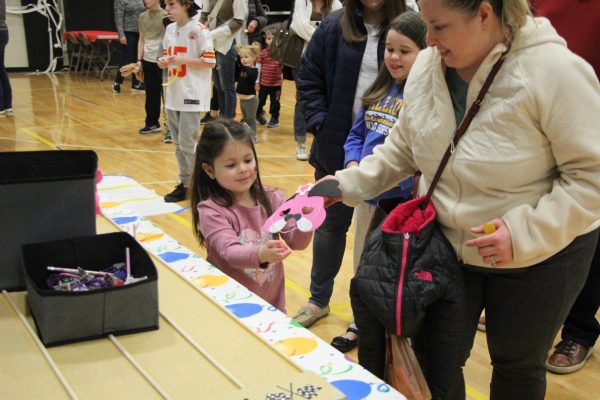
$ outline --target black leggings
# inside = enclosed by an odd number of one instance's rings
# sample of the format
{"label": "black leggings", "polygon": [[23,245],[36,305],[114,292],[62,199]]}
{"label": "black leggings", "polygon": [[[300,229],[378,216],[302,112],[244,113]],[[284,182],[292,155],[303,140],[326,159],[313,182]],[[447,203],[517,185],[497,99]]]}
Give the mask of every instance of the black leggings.
{"label": "black leggings", "polygon": [[566,340],[571,340],[589,347],[594,347],[597,340],[600,335],[600,325],[595,316],[600,306],[600,245],[597,245],[589,273],[584,287],[577,298],[567,317],[563,326],[561,337]]}
{"label": "black leggings", "polygon": [[546,385],[545,360],[559,329],[585,283],[598,239],[598,230],[578,237],[563,250],[546,260],[528,268],[508,270],[500,268],[492,269],[465,266],[464,272],[466,303],[466,312],[462,327],[465,339],[463,346],[463,364],[467,359],[472,348],[479,315],[485,307],[486,312],[486,336],[493,367],[490,400],[541,400],[545,397]]}

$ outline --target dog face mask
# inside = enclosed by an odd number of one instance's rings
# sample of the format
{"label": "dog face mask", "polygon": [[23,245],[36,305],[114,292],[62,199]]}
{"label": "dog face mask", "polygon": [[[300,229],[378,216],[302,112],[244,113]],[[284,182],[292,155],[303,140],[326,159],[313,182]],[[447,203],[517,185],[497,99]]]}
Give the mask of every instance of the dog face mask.
{"label": "dog face mask", "polygon": [[263,228],[266,232],[273,233],[279,233],[291,220],[295,226],[290,229],[295,228],[303,232],[308,232],[316,230],[324,221],[326,214],[324,203],[324,197],[337,197],[342,195],[338,187],[338,181],[332,179],[323,181],[317,184],[307,184],[300,187],[293,196],[280,205],[264,224]]}

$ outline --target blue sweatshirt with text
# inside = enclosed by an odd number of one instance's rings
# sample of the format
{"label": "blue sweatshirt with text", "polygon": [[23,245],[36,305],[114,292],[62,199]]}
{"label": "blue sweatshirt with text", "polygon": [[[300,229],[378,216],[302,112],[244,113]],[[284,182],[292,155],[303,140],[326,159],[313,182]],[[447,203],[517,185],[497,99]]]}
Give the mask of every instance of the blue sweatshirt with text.
{"label": "blue sweatshirt with text", "polygon": [[[366,109],[361,108],[357,115],[352,128],[348,136],[344,145],[345,154],[344,167],[351,161],[355,161],[360,162],[364,158],[372,154],[375,147],[383,143],[388,135],[389,130],[398,121],[398,114],[403,103],[403,90],[398,84],[394,83],[385,97],[379,102],[370,106]],[[374,206],[379,200],[396,197],[409,198],[411,195],[413,178],[411,177],[403,181],[397,186],[381,194],[377,197],[366,202]]]}

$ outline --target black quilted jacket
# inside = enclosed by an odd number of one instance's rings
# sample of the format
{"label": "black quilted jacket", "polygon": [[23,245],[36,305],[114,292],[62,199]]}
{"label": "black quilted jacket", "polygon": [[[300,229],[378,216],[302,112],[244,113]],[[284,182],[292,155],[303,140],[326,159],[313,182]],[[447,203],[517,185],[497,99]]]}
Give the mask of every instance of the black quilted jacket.
{"label": "black quilted jacket", "polygon": [[[380,347],[384,343],[383,338],[363,335],[379,323],[389,334],[407,337],[416,337],[424,323],[428,307],[433,304],[447,304],[449,308],[456,309],[455,305],[463,298],[463,287],[460,264],[452,247],[435,222],[435,210],[431,202],[423,211],[419,209],[422,197],[402,204],[394,209],[384,222],[379,223],[386,216],[385,209],[390,207],[390,202],[380,204],[375,217],[371,224],[372,232],[367,238],[357,273],[351,283],[351,299],[355,321],[360,332],[359,359],[362,366],[365,357],[378,357],[385,352]],[[383,329],[376,335],[385,335]],[[370,371],[379,375],[377,371]]]}
{"label": "black quilted jacket", "polygon": [[418,332],[428,306],[437,300],[452,301],[461,296],[462,286],[459,263],[454,250],[435,222],[435,210],[431,202],[416,218],[414,212],[422,201],[422,197],[402,204],[391,212],[388,218],[375,229],[367,238],[356,276],[352,280],[353,297],[359,297],[368,305],[369,309],[385,327],[389,334],[413,338]]}

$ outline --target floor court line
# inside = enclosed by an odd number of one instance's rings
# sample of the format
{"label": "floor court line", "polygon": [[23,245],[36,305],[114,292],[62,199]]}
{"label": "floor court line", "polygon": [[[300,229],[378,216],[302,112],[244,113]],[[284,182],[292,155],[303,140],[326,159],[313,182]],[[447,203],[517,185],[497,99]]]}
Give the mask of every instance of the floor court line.
{"label": "floor court line", "polygon": [[91,100],[89,100],[83,97],[79,96],[76,95],[71,93],[70,96],[84,102],[98,106],[98,103],[95,102]]}
{"label": "floor court line", "polygon": [[48,140],[37,134],[28,128],[21,128],[21,130],[31,137],[46,145],[55,150],[62,150],[55,143],[49,140]]}
{"label": "floor court line", "polygon": [[114,147],[98,146],[92,146],[86,145],[86,146],[74,144],[60,144],[60,146],[65,147],[76,148],[83,147],[87,149],[107,150],[114,151],[134,152],[141,153],[167,154],[174,154],[173,150],[168,151],[164,150],[151,150],[145,149],[123,148]]}
{"label": "floor court line", "polygon": [[28,140],[20,139],[12,137],[0,137],[0,140],[4,140],[8,141],[24,143],[36,144],[40,144],[39,140],[35,139]]}
{"label": "floor court line", "polygon": [[21,129],[29,129],[52,128],[64,128],[82,126],[94,125],[115,124],[122,124],[134,122],[137,122],[141,119],[137,118],[138,119],[133,119],[125,120],[121,119],[117,120],[109,120],[90,122],[86,122],[69,124],[37,125],[31,126],[20,128]]}

